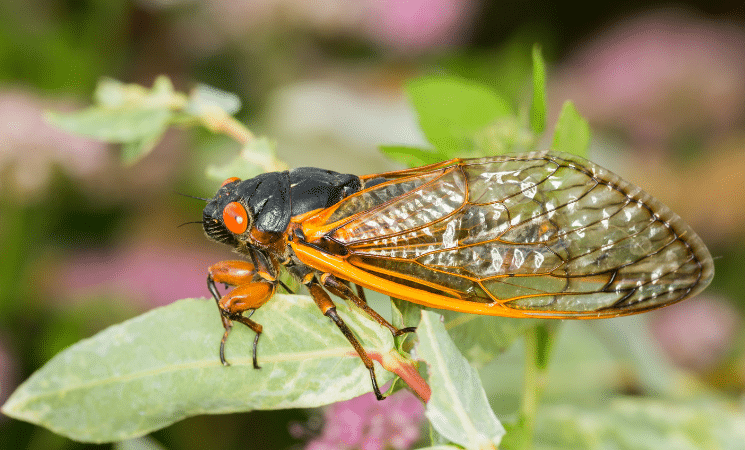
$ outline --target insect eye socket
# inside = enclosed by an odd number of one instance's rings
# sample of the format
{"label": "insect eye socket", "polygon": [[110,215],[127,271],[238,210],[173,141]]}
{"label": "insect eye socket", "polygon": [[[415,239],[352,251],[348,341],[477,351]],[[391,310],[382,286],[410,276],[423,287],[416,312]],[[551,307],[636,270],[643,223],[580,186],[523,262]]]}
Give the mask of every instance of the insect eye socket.
{"label": "insect eye socket", "polygon": [[222,187],[228,184],[238,181],[240,181],[240,178],[236,177],[229,177],[231,178],[227,178],[221,185],[221,187]]}
{"label": "insect eye socket", "polygon": [[248,217],[247,212],[243,205],[237,202],[230,202],[223,210],[223,222],[228,230],[235,234],[242,234],[247,230],[248,224]]}

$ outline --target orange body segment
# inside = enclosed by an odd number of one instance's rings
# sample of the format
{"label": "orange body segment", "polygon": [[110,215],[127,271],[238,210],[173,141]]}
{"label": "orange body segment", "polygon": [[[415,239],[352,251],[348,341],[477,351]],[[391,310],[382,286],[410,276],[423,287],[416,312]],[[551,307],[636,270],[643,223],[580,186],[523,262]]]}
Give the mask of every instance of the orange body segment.
{"label": "orange body segment", "polygon": [[236,286],[249,283],[251,282],[256,271],[255,267],[251,262],[240,260],[230,260],[217,263],[209,267],[208,272],[209,276],[216,282]]}
{"label": "orange body segment", "polygon": [[537,317],[537,315],[523,314],[519,312],[505,308],[498,304],[476,304],[446,296],[424,291],[390,281],[372,274],[348,263],[344,258],[334,255],[327,254],[305,245],[292,243],[292,248],[299,260],[304,263],[321,271],[332,274],[342,279],[349,280],[361,286],[387,295],[430,307],[464,312],[511,317]]}
{"label": "orange body segment", "polygon": [[316,284],[311,284],[307,286],[312,297],[323,314],[326,315],[329,309],[336,308],[334,304],[327,293],[322,289],[320,285]]}

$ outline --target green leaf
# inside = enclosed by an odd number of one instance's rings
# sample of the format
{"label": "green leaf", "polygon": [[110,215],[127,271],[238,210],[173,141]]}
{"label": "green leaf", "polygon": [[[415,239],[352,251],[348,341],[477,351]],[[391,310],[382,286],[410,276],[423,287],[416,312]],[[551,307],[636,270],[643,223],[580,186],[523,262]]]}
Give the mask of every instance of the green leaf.
{"label": "green leaf", "polygon": [[[436,310],[436,313],[442,315],[445,328],[460,352],[474,367],[481,368],[502,353],[527,331],[544,322],[537,319],[521,319],[489,316],[442,310]],[[397,299],[393,299],[394,316],[394,325],[398,327],[416,326],[420,319],[421,309],[430,310],[410,302]]]}
{"label": "green leaf", "polygon": [[185,105],[186,100],[185,96],[174,91],[172,83],[167,77],[162,76],[157,78],[151,90],[137,84],[126,84],[110,79],[101,79],[94,94],[97,104],[84,110],[68,114],[48,112],[45,117],[48,122],[72,133],[89,136],[109,143],[124,144],[122,151],[122,160],[127,164],[132,164],[146,155],[159,143],[163,135],[176,116],[177,110]]}
{"label": "green leaf", "polygon": [[[252,318],[265,327],[258,346],[259,371],[252,368],[252,346],[254,334],[246,327],[236,323],[227,343],[226,357],[232,366],[224,367],[219,361],[218,350],[223,331],[214,301],[199,299],[182,300],[111,327],[61,352],[35,373],[12,394],[2,409],[6,415],[46,427],[59,434],[84,442],[111,442],[141,436],[192,415],[225,413],[258,409],[279,409],[318,406],[355,397],[371,390],[370,377],[353,348],[333,323],[323,316],[309,296],[276,295],[274,299],[255,313]],[[362,314],[352,313],[345,302],[338,302],[337,309],[369,353],[394,351],[391,333]],[[378,382],[382,385],[393,377],[376,363]]]}
{"label": "green leaf", "polygon": [[477,157],[529,151],[534,150],[537,142],[536,136],[532,131],[528,129],[515,117],[510,116],[498,119],[475,134],[474,140],[476,147],[476,151],[469,154],[463,154],[464,157]]}
{"label": "green leaf", "polygon": [[169,121],[165,121],[160,129],[155,129],[150,135],[144,136],[141,140],[128,142],[123,143],[121,150],[120,157],[122,161],[125,165],[132,165],[151,152],[160,141],[167,130],[169,125]]}
{"label": "green leaf", "polygon": [[425,414],[437,432],[451,441],[468,449],[487,448],[487,446],[498,446],[505,431],[489,404],[477,373],[457,350],[441,321],[441,316],[429,311],[422,311],[422,317],[417,332],[420,341],[416,348],[417,355],[427,363],[432,396],[427,404]]}
{"label": "green leaf", "polygon": [[545,62],[543,59],[540,46],[537,44],[532,48],[533,72],[533,96],[530,113],[530,127],[533,132],[538,135],[542,134],[546,125],[546,71]]}
{"label": "green leaf", "polygon": [[443,161],[448,157],[426,149],[404,146],[382,145],[379,148],[381,152],[385,154],[391,159],[410,167],[417,167]]}
{"label": "green leaf", "polygon": [[66,114],[47,112],[45,117],[48,122],[69,132],[89,136],[109,143],[134,143],[149,138],[154,134],[161,132],[167,125],[172,116],[171,110],[163,109],[145,109],[133,108],[111,109],[103,107],[96,106],[77,112]]}
{"label": "green leaf", "polygon": [[745,416],[740,407],[723,402],[711,400],[690,401],[685,403],[635,397],[605,401],[601,407],[589,409],[573,405],[546,405],[539,410],[535,440],[535,449],[599,450],[611,448],[621,450],[651,450],[666,449],[689,450],[706,449],[711,450],[742,449],[745,442]]}
{"label": "green leaf", "polygon": [[207,177],[218,181],[222,181],[228,178],[237,176],[242,179],[247,179],[268,171],[275,171],[287,169],[285,165],[276,159],[276,143],[266,138],[258,138],[249,141],[242,149],[240,153],[234,160],[227,164],[222,166],[209,165],[206,171]]}
{"label": "green leaf", "polygon": [[494,91],[480,84],[454,77],[431,76],[414,79],[408,83],[407,90],[417,114],[421,128],[427,138],[441,154],[451,157],[463,151],[469,151],[474,145],[474,135],[494,121],[511,113],[510,105]]}
{"label": "green leaf", "polygon": [[[391,297],[392,319],[392,323],[398,328],[413,327],[417,327],[421,319],[421,311],[427,309],[426,307],[407,301]],[[437,310],[438,314],[444,311]]]}
{"label": "green leaf", "polygon": [[553,149],[564,152],[587,158],[589,153],[590,133],[588,122],[579,114],[571,101],[566,101],[563,105],[561,113],[556,125],[555,130],[553,144]]}
{"label": "green leaf", "polygon": [[181,109],[186,103],[186,96],[175,91],[172,83],[168,77],[162,75],[157,77],[150,89],[137,84],[126,84],[114,79],[102,78],[99,82],[94,93],[94,98],[99,107],[115,109],[125,109],[129,108],[146,109]]}
{"label": "green leaf", "polygon": [[542,323],[537,319],[521,319],[489,316],[443,311],[445,320],[445,326],[460,351],[473,364],[477,367],[482,367],[502,353],[527,331]]}

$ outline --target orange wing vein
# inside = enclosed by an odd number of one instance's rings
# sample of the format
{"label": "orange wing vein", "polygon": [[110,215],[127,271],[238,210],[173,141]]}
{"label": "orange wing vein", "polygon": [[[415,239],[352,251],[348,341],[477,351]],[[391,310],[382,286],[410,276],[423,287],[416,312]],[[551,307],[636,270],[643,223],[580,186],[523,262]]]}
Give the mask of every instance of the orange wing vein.
{"label": "orange wing vein", "polygon": [[704,244],[688,225],[659,201],[609,171],[579,157],[555,152],[542,152],[529,154],[455,160],[421,168],[362,177],[363,181],[376,180],[377,184],[300,221],[310,247],[297,242],[292,244],[298,258],[306,264],[383,293],[433,307],[500,316],[591,318],[631,314],[674,303],[702,291],[713,277],[713,262]]}

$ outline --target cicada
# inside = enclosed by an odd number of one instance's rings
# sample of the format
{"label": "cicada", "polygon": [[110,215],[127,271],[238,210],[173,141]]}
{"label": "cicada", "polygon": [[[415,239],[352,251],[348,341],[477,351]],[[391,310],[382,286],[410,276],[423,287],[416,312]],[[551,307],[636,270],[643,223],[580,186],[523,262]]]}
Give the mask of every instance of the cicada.
{"label": "cicada", "polygon": [[[257,369],[257,343],[263,327],[249,318],[254,311],[271,299],[281,284],[279,276],[282,267],[307,288],[318,308],[338,326],[369,370],[375,395],[382,400],[371,359],[337,312],[329,293],[352,302],[396,336],[415,329],[394,327],[367,305],[362,287],[432,308],[506,317],[580,319],[615,317],[642,312],[674,303],[703,291],[713,277],[713,263],[707,248],[695,232],[667,207],[637,187],[596,164],[573,155],[546,151],[471,159],[457,159],[413,169],[359,176],[310,167],[264,174],[245,180],[227,179],[203,210],[203,227],[210,239],[230,245],[246,259],[217,263],[209,268],[208,286],[219,307],[225,331],[220,346],[220,359],[225,365],[224,347],[234,320],[243,323],[256,333],[253,345],[253,364]],[[222,297],[215,283],[236,286]]]}

